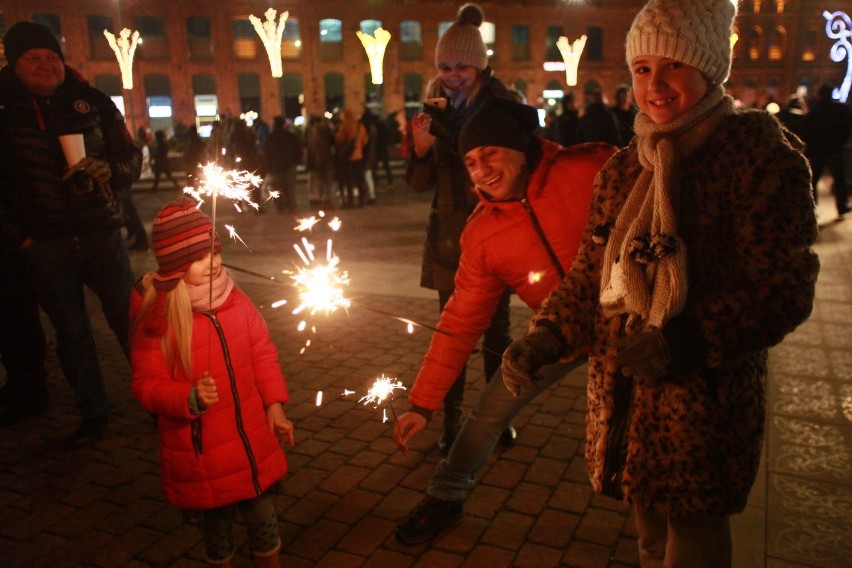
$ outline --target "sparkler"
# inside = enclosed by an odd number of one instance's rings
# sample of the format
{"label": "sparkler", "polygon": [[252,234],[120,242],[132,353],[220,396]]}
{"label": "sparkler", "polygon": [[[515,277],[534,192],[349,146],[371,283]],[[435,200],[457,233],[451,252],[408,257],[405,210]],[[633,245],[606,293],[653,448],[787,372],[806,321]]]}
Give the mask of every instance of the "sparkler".
{"label": "sparkler", "polygon": [[358,400],[365,405],[374,404],[377,409],[383,402],[387,401],[396,426],[398,429],[398,420],[393,403],[393,392],[396,390],[406,390],[402,383],[396,378],[387,377],[383,374],[376,379],[366,395]]}
{"label": "sparkler", "polygon": [[[261,186],[262,178],[250,172],[239,170],[225,170],[212,161],[202,168],[203,174],[198,188],[186,187],[183,192],[191,195],[199,202],[198,207],[200,208],[204,201],[203,196],[212,196],[212,211],[211,218],[212,230],[214,237],[216,230],[217,206],[217,199],[219,195],[236,201],[245,201],[257,209],[260,207],[251,200],[250,192],[252,188]],[[210,289],[209,302],[212,307],[213,258],[215,255],[216,238],[211,238],[210,273]],[[228,228],[232,237],[237,235],[232,226]]]}
{"label": "sparkler", "polygon": [[299,292],[300,304],[292,313],[295,315],[308,310],[311,316],[320,311],[330,314],[340,308],[348,309],[351,303],[344,295],[342,286],[349,286],[349,279],[348,272],[341,270],[339,266],[339,259],[332,251],[332,242],[330,238],[327,242],[325,262],[319,261],[313,255],[314,246],[303,237],[301,249],[297,243],[294,247],[304,263],[305,267],[297,266],[295,273],[291,274],[291,278],[295,283]]}

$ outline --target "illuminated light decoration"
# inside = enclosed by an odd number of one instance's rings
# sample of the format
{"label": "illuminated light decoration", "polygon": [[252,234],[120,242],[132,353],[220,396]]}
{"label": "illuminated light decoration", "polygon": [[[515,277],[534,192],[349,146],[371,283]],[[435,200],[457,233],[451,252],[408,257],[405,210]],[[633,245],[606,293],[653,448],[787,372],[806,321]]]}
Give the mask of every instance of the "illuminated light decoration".
{"label": "illuminated light decoration", "polygon": [[113,50],[117,58],[119,64],[122,80],[123,89],[129,90],[133,90],[133,79],[132,68],[136,47],[140,40],[138,31],[132,31],[127,28],[123,28],[119,34],[119,38],[104,28],[104,34],[110,46]]}
{"label": "illuminated light decoration", "polygon": [[845,57],[847,64],[845,77],[840,87],[835,88],[832,97],[844,103],[848,100],[849,93],[852,86],[852,44],[849,39],[852,35],[852,21],[846,13],[839,11],[831,13],[824,10],[823,15],[827,21],[826,28],[826,35],[831,39],[838,40],[831,48],[830,53],[831,60],[835,62],[842,62]]}
{"label": "illuminated light decoration", "polygon": [[281,45],[286,22],[289,15],[287,11],[281,13],[278,23],[276,24],[276,17],[277,11],[270,7],[264,14],[267,20],[263,21],[254,15],[250,15],[249,19],[260,38],[266,50],[270,63],[272,76],[280,79],[283,75],[283,70],[281,54]]}
{"label": "illuminated light decoration", "polygon": [[377,28],[374,33],[374,36],[358,31],[356,33],[362,44],[368,57],[371,73],[371,80],[374,85],[378,85],[383,83],[383,60],[387,44],[391,37],[391,33],[381,28]]}
{"label": "illuminated light decoration", "polygon": [[730,47],[732,51],[737,42],[739,38],[738,34],[737,33],[733,33],[730,37]]}
{"label": "illuminated light decoration", "polygon": [[564,36],[559,37],[556,44],[560,52],[565,63],[566,83],[569,86],[577,86],[577,70],[582,53],[586,43],[587,35],[583,35],[572,43]]}

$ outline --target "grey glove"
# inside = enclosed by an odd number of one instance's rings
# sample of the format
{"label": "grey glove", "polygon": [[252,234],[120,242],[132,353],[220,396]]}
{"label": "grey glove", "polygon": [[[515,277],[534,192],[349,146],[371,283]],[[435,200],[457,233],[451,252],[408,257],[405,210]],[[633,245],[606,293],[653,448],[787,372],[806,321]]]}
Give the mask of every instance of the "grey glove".
{"label": "grey glove", "polygon": [[533,391],[537,390],[534,373],[542,366],[557,361],[562,353],[566,350],[566,342],[561,336],[557,336],[548,326],[538,326],[531,331],[523,338],[512,342],[503,353],[502,362],[502,375],[504,383],[513,396],[518,397],[523,390]]}
{"label": "grey glove", "polygon": [[641,377],[652,382],[659,382],[669,373],[674,362],[668,345],[661,329],[653,329],[653,330],[623,337],[618,342],[618,351],[616,363],[624,376],[634,376]]}

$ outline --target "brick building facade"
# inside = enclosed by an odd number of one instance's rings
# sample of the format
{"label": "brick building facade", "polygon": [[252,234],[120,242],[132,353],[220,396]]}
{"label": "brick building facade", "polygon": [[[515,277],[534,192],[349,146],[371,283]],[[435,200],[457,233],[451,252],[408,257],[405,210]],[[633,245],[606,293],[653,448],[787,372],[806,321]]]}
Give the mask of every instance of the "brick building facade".
{"label": "brick building facade", "polygon": [[[98,87],[117,98],[133,126],[164,127],[213,120],[209,112],[233,115],[252,110],[267,119],[282,113],[292,116],[320,113],[344,105],[358,112],[366,103],[381,113],[418,108],[424,86],[435,73],[433,53],[440,32],[454,20],[460,3],[440,0],[9,0],[0,1],[0,33],[22,18],[46,24],[62,39],[67,62]],[[522,92],[532,104],[543,108],[554,103],[553,92],[572,89],[579,95],[593,86],[610,96],[618,84],[629,81],[623,50],[624,36],[642,0],[492,0],[481,2],[486,22],[483,33],[492,52],[491,59],[496,75]],[[746,104],[761,105],[773,99],[782,101],[800,86],[812,91],[825,80],[841,83],[847,62],[832,62],[828,55],[835,40],[827,38],[824,10],[851,10],[852,1],[819,2],[814,0],[742,0],[736,24],[739,35],[730,83],[732,92]],[[263,45],[248,19],[251,13],[263,19],[268,8],[289,14],[282,45],[284,78],[273,79]],[[117,34],[122,27],[139,30],[144,42],[138,47],[133,67],[134,90],[122,90],[117,61],[102,32],[105,28]],[[371,32],[379,25],[392,33],[384,58],[384,84],[372,85],[368,60],[355,31]],[[586,34],[587,42],[579,65],[577,86],[568,87],[555,40],[562,34],[572,41]]]}

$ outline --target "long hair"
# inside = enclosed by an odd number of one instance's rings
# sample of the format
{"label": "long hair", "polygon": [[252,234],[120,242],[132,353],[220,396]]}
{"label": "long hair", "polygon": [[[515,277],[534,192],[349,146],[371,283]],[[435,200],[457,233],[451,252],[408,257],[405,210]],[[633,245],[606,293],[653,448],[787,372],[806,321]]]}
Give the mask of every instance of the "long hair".
{"label": "long hair", "polygon": [[[173,373],[179,370],[189,377],[193,376],[193,365],[191,348],[193,328],[193,316],[190,298],[184,282],[182,278],[170,292],[159,293],[150,282],[143,281],[144,291],[142,305],[138,314],[133,323],[131,337],[135,336],[137,329],[151,312],[158,308],[157,304],[161,301],[160,294],[164,294],[163,304],[161,308],[165,314],[166,328],[161,337],[161,347],[163,355],[168,367]],[[150,317],[158,317],[155,313]]]}

